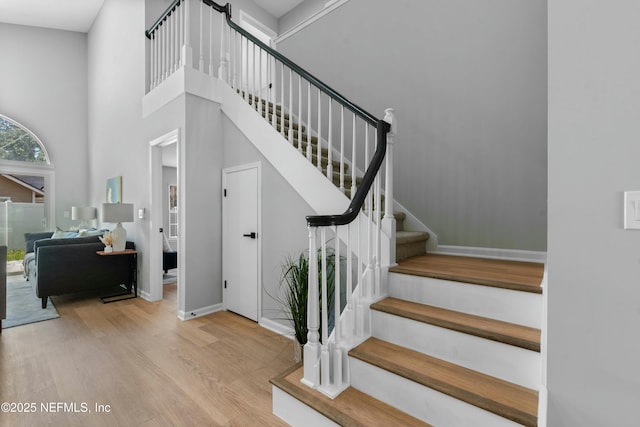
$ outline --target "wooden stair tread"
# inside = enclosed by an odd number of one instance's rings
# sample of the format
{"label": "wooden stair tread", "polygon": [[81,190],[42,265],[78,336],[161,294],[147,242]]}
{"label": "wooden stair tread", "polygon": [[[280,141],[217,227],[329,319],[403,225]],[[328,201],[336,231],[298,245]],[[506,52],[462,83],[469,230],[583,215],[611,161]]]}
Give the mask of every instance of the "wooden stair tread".
{"label": "wooden stair tread", "polygon": [[497,378],[493,377],[411,350],[374,338],[370,338],[350,351],[349,355],[368,363],[478,407],[521,424],[532,427],[537,426],[538,392]]}
{"label": "wooden stair tread", "polygon": [[396,231],[396,244],[400,244],[418,242],[427,241],[429,238],[429,233],[425,232],[417,231],[401,231]]}
{"label": "wooden stair tread", "polygon": [[445,328],[534,351],[540,352],[540,330],[538,329],[479,316],[394,298],[390,297],[371,305],[372,309]]}
{"label": "wooden stair tread", "polygon": [[539,263],[468,257],[433,254],[427,254],[402,260],[398,265],[389,269],[390,272],[400,273],[482,285],[535,293],[542,293],[541,283],[545,265]]}
{"label": "wooden stair tread", "polygon": [[304,403],[338,424],[345,427],[356,426],[360,427],[377,425],[384,426],[430,427],[431,426],[387,404],[353,388],[349,387],[333,400],[321,393],[304,385],[300,381],[303,375],[303,368],[301,364],[297,364],[271,380],[272,384]]}

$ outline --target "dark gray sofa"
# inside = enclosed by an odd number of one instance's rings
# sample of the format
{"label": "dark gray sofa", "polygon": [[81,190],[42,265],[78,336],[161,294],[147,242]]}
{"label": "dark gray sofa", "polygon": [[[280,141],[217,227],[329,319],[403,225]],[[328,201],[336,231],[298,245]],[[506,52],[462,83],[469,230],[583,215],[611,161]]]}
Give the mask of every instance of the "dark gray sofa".
{"label": "dark gray sofa", "polygon": [[[37,295],[42,301],[42,307],[46,308],[48,296],[93,290],[108,289],[123,284],[130,288],[132,281],[130,274],[130,257],[124,256],[100,256],[96,252],[104,249],[104,245],[97,236],[70,238],[50,238],[53,233],[25,233],[26,251],[24,264],[25,268],[25,275],[32,285]],[[134,242],[126,242],[126,249],[135,249]]]}

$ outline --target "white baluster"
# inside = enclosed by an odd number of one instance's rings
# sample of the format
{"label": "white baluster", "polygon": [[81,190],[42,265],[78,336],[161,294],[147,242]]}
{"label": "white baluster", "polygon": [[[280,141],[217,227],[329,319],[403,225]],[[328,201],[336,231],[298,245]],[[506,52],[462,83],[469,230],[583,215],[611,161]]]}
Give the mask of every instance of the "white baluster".
{"label": "white baluster", "polygon": [[204,73],[204,59],[203,52],[204,46],[203,23],[203,2],[200,0],[199,3],[199,66],[198,70]]}
{"label": "white baluster", "polygon": [[264,82],[263,75],[263,66],[262,68],[263,63],[262,59],[263,55],[262,47],[258,46],[258,87],[258,93],[257,106],[259,114],[264,115],[263,102],[263,80]]}
{"label": "white baluster", "polygon": [[308,82],[307,91],[307,110],[308,108],[307,115],[307,132],[306,130],[307,140],[306,155],[308,160],[312,163],[312,151],[310,125],[311,127],[311,82]]}
{"label": "white baluster", "polygon": [[292,82],[293,78],[293,74],[291,68],[289,70],[289,109],[288,107],[289,113],[289,120],[288,137],[289,143],[293,145],[293,112],[292,105],[293,91],[292,93],[293,88],[293,84]]}
{"label": "white baluster", "polygon": [[[227,71],[228,63],[226,62],[227,58],[225,24],[225,20],[221,18],[220,28],[221,26],[221,38],[220,63],[218,73],[218,78],[230,84],[230,83],[227,77]],[[214,76],[214,67],[213,58],[214,54],[213,49],[214,44],[213,33],[213,15],[214,11],[212,7],[208,7],[209,15],[209,37],[208,41],[209,45],[209,68],[208,72],[210,76]]]}
{"label": "white baluster", "polygon": [[256,96],[256,78],[258,73],[256,71],[256,47],[255,43],[252,43],[252,56],[251,54],[252,62],[252,71],[251,82],[252,86],[251,95],[252,105],[257,111]]}
{"label": "white baluster", "polygon": [[176,32],[176,15],[175,17],[176,10],[174,10],[169,18],[170,22],[170,32],[171,36],[170,38],[171,60],[171,72],[172,74],[177,70],[176,63],[177,51],[175,47],[175,41],[177,33]]}
{"label": "white baluster", "polygon": [[364,312],[365,314],[364,300],[366,289],[366,282],[363,276],[363,259],[366,260],[362,252],[361,221],[365,214],[361,211],[357,218],[357,247],[358,251],[357,262],[357,273],[356,277],[358,281],[359,289],[357,301],[354,306],[355,330],[355,334],[357,338],[363,337],[365,333],[364,324]]}
{"label": "white baluster", "polygon": [[308,329],[307,342],[304,347],[304,374],[302,382],[307,385],[314,388],[320,384],[319,360],[320,359],[319,326],[319,310],[318,273],[317,250],[316,240],[317,238],[317,228],[308,227],[309,233],[309,278],[307,309],[307,325]]}
{"label": "white baluster", "polygon": [[[338,227],[335,227],[335,234],[336,252],[334,261],[335,267],[335,278],[334,301],[334,335],[335,341],[334,345],[333,366],[333,385],[340,387],[342,384],[342,350],[340,343],[343,338],[340,319],[341,319],[341,303],[340,299],[341,291],[341,275],[340,240],[338,236]],[[348,237],[347,240],[347,259],[350,259],[350,245]],[[347,269],[347,278],[351,276],[348,266]],[[349,227],[347,224],[347,230]]]}
{"label": "white baluster", "polygon": [[244,66],[242,71],[244,75],[243,82],[244,87],[245,87],[243,95],[244,95],[245,101],[250,102],[249,93],[250,89],[249,78],[249,40],[243,37],[242,36],[241,41],[244,39],[245,43],[245,57]]}
{"label": "white baluster", "polygon": [[185,66],[193,67],[192,49],[191,45],[190,26],[190,0],[185,0],[184,19],[184,26],[183,30],[184,32],[184,41],[182,57]]}
{"label": "white baluster", "polygon": [[298,114],[297,118],[298,122],[298,128],[297,132],[298,136],[297,141],[298,139],[298,152],[302,153],[302,122],[301,124],[302,116],[302,76],[299,75],[298,82],[299,82],[298,89]]}
{"label": "white baluster", "polygon": [[150,45],[150,63],[149,84],[149,90],[153,89],[155,85],[155,44],[154,40],[155,32],[151,35],[150,42],[149,47]]}
{"label": "white baluster", "polygon": [[339,187],[340,191],[344,194],[345,193],[344,176],[344,144],[345,140],[344,133],[344,107],[345,106],[341,105],[340,132],[340,168]]}
{"label": "white baluster", "polygon": [[175,22],[174,42],[175,58],[175,69],[178,70],[181,66],[181,60],[180,55],[181,51],[180,44],[180,39],[181,35],[180,26],[181,21],[180,17],[182,7],[178,4],[174,12],[175,16],[174,18]]}
{"label": "white baluster", "polygon": [[352,126],[352,152],[351,159],[352,157],[351,164],[351,189],[350,187],[351,195],[351,200],[355,196],[356,190],[356,167],[357,163],[356,148],[357,147],[356,140],[356,115],[357,114],[353,113]]}
{"label": "white baluster", "polygon": [[285,113],[284,108],[285,104],[284,95],[284,81],[285,67],[283,62],[282,64],[281,78],[280,87],[280,103],[281,107],[280,128],[280,132],[283,137],[285,137]]}
{"label": "white baluster", "polygon": [[269,102],[272,107],[271,112],[271,125],[277,129],[277,95],[278,91],[277,84],[277,78],[276,71],[275,58],[271,57],[271,55],[268,55],[268,69],[269,79],[268,84],[272,86],[269,89]]}
{"label": "white baluster", "polygon": [[177,16],[178,26],[177,46],[178,52],[178,68],[184,66],[183,48],[184,40],[184,13],[185,7],[184,3],[179,4],[177,9],[178,17]]}
{"label": "white baluster", "polygon": [[[365,282],[366,290],[366,298],[370,300],[373,296],[374,268],[374,260],[373,262],[374,253],[372,249],[373,241],[373,225],[375,220],[374,201],[373,195],[375,191],[375,187],[372,187],[367,194],[366,201],[366,207],[368,208],[367,235],[367,266],[366,268],[367,274]],[[369,135],[370,126],[367,124],[365,134],[365,164],[368,169],[370,155],[370,140]]]}
{"label": "white baluster", "polygon": [[161,51],[162,55],[161,59],[162,69],[162,82],[168,77],[167,56],[167,44],[166,27],[163,23],[160,29],[162,37],[162,42]]}
{"label": "white baluster", "polygon": [[[376,253],[375,260],[375,280],[374,297],[380,296],[381,284],[381,230],[381,222],[382,218],[381,209],[381,175],[380,172],[376,175],[375,182],[375,198],[374,202],[376,211],[376,215],[375,244]],[[381,142],[378,136],[378,133],[376,129],[376,134],[375,143],[376,149]]]}
{"label": "white baluster", "polygon": [[333,132],[332,121],[332,107],[333,101],[331,97],[329,97],[329,101],[328,114],[329,114],[328,121],[328,153],[327,174],[327,178],[333,182],[333,171],[332,156],[333,158],[332,147]]}
{"label": "white baluster", "polygon": [[318,122],[317,129],[317,145],[316,149],[317,153],[317,169],[322,172],[322,167],[321,162],[322,158],[321,153],[321,137],[322,131],[321,133],[322,127],[321,114],[322,110],[321,99],[322,91],[318,87],[318,111],[317,124]]}
{"label": "white baluster", "polygon": [[385,110],[384,120],[392,126],[387,136],[387,146],[385,162],[385,209],[383,223],[383,230],[390,238],[389,258],[385,264],[391,266],[396,265],[396,221],[393,212],[394,191],[393,176],[394,147],[395,141],[395,136],[397,132],[397,121],[394,113],[394,109],[389,108]]}

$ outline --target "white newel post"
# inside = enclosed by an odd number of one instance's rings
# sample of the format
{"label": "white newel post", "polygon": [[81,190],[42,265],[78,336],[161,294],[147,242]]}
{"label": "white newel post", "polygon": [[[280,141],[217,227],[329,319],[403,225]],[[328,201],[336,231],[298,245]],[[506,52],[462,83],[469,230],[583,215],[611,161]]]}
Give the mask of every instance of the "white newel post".
{"label": "white newel post", "polygon": [[183,59],[185,65],[192,68],[193,67],[192,50],[190,39],[191,39],[190,34],[190,7],[189,5],[190,1],[186,0],[184,3],[184,23],[182,28],[184,35],[183,37],[184,43],[182,47],[182,52],[181,56]]}
{"label": "white newel post", "polygon": [[[230,56],[227,50],[227,40],[226,21],[224,13],[221,20],[221,33],[220,38],[221,42],[220,51],[220,63],[218,71],[218,78],[230,84],[228,71],[229,63],[229,58]],[[211,42],[213,45],[213,38]]]}
{"label": "white newel post", "polygon": [[396,265],[396,222],[393,211],[394,192],[393,179],[393,163],[394,159],[393,154],[395,140],[395,136],[397,131],[397,120],[394,113],[394,109],[389,108],[385,110],[384,120],[392,126],[387,136],[386,167],[385,172],[385,210],[382,225],[382,229],[390,237],[389,259],[384,264],[391,266]]}
{"label": "white newel post", "polygon": [[319,304],[318,275],[317,248],[316,244],[317,232],[317,228],[309,227],[309,275],[307,319],[308,333],[307,338],[307,342],[304,347],[304,375],[302,381],[306,385],[314,388],[320,385],[320,368],[319,364],[320,360],[319,327]]}

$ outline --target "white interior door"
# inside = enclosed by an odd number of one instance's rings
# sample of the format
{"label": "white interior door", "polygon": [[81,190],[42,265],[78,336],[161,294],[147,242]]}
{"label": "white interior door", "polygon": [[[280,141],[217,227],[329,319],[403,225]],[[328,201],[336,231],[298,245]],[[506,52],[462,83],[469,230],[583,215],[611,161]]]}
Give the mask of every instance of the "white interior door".
{"label": "white interior door", "polygon": [[259,189],[260,169],[259,165],[254,164],[223,170],[223,271],[224,277],[223,296],[224,308],[258,322],[259,304],[259,261],[260,223],[259,219],[260,211],[260,193]]}

